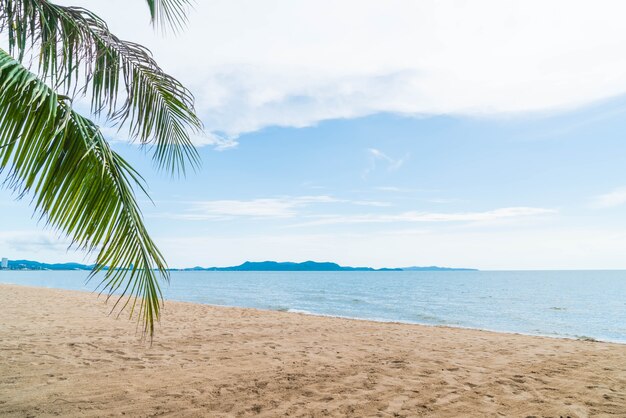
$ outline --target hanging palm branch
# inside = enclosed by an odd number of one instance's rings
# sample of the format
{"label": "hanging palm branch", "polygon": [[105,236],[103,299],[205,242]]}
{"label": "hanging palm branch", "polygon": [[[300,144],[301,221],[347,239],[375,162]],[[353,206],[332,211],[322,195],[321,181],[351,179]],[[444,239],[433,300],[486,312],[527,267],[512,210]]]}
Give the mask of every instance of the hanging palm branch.
{"label": "hanging palm branch", "polygon": [[[159,317],[162,297],[158,278],[169,279],[166,263],[146,230],[136,199],[135,190],[145,193],[143,179],[121,156],[111,150],[101,131],[92,121],[76,112],[72,106],[72,98],[89,95],[93,116],[104,115],[110,124],[128,129],[131,138],[152,147],[156,164],[174,174],[184,173],[186,163],[198,164],[197,154],[189,136],[203,128],[193,108],[194,97],[183,85],[160,68],[147,49],[137,44],[121,40],[110,32],[105,22],[86,9],[56,5],[44,0],[0,0],[0,32],[7,36],[9,51],[0,49],[0,173],[6,176],[5,185],[21,196],[32,195],[35,210],[49,226],[64,233],[76,248],[97,252],[96,266],[90,277],[100,273],[103,278],[98,288],[110,295],[117,294],[115,306],[142,320],[145,332],[152,336],[155,322]],[[187,0],[147,0],[153,23],[179,28],[184,22]],[[24,63],[34,59],[35,74]]]}
{"label": "hanging palm branch", "polygon": [[[119,126],[126,124],[132,138],[137,139],[142,143],[156,145],[154,157],[158,164],[173,173],[184,172],[184,162],[197,163],[197,154],[190,140],[190,132],[200,131],[203,126],[193,110],[193,95],[179,81],[165,73],[154,60],[149,50],[139,44],[121,40],[110,32],[105,22],[93,13],[83,8],[56,5],[44,0],[0,0],[0,30],[8,34],[9,52],[22,61],[29,52],[38,62],[38,74],[65,95],[89,94],[91,98],[91,110],[96,116],[104,112],[112,124]],[[156,19],[169,19],[176,24],[186,2],[178,0],[148,2]]]}

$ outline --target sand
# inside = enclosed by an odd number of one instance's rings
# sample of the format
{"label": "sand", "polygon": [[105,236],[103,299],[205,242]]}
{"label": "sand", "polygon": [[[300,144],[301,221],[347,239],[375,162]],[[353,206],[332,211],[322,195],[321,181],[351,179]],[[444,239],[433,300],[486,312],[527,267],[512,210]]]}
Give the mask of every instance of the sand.
{"label": "sand", "polygon": [[0,416],[201,416],[218,417],[243,416],[280,417],[364,416],[511,417],[549,417],[626,416],[626,345],[537,337],[472,330],[352,320],[248,309],[216,307],[168,301],[152,346],[141,341],[135,331],[135,322],[108,316],[108,308],[94,294],[0,284]]}

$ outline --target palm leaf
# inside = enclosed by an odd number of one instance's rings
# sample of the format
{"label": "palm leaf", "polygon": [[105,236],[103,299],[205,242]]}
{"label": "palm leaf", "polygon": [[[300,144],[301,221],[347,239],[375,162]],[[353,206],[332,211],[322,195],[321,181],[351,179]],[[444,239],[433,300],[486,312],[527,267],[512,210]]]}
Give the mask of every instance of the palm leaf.
{"label": "palm leaf", "polygon": [[47,224],[67,235],[75,247],[98,252],[96,263],[92,276],[101,273],[103,277],[100,288],[110,294],[119,294],[115,307],[122,301],[123,308],[127,307],[131,317],[136,314],[144,324],[144,331],[152,336],[154,332],[154,322],[158,320],[161,304],[159,277],[168,279],[167,266],[161,254],[147,233],[141,214],[136,202],[134,188],[143,189],[142,179],[119,155],[112,151],[98,128],[93,122],[74,111],[68,98],[58,94],[6,52],[0,49],[0,171],[7,175],[6,185],[21,195],[32,195],[35,210]]}
{"label": "palm leaf", "polygon": [[147,0],[153,24],[159,24],[163,25],[166,23],[176,30],[183,26],[187,21],[186,11],[192,1],[189,0]]}
{"label": "palm leaf", "polygon": [[[163,71],[154,60],[149,50],[138,44],[122,40],[110,32],[105,22],[96,15],[84,8],[60,6],[44,0],[0,0],[0,30],[7,33],[10,53],[23,62],[29,53],[38,63],[38,71],[42,79],[64,94],[70,96],[90,94],[92,112],[96,115],[104,113],[112,125],[120,127],[124,125],[128,128],[131,137],[145,144],[154,144],[154,159],[158,165],[173,173],[184,174],[186,161],[197,166],[198,155],[191,141],[191,134],[202,130],[202,125],[194,110],[194,96],[180,82]],[[181,21],[187,0],[147,0],[154,20],[166,20],[175,24]]]}

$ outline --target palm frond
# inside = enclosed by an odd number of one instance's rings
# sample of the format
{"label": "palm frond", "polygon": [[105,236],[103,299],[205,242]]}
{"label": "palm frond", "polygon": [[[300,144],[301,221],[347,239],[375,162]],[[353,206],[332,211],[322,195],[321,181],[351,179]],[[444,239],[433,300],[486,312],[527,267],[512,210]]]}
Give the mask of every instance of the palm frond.
{"label": "palm frond", "polygon": [[167,23],[175,30],[180,28],[187,23],[187,17],[186,12],[190,5],[191,1],[189,0],[147,0],[151,17],[153,24],[162,26]]}
{"label": "palm frond", "polygon": [[93,122],[74,111],[68,98],[58,94],[6,52],[0,49],[0,172],[6,174],[6,185],[21,195],[31,195],[36,211],[47,224],[67,235],[75,247],[98,252],[94,274],[101,273],[104,277],[101,283],[102,291],[119,295],[114,310],[122,300],[123,308],[128,307],[130,316],[137,315],[144,324],[144,331],[152,337],[155,322],[159,317],[162,297],[158,277],[169,278],[165,261],[146,231],[135,196],[135,189],[144,190],[141,177],[117,154],[111,150],[99,129]]}
{"label": "palm frond", "polygon": [[[0,30],[8,35],[9,52],[22,61],[29,52],[38,62],[38,71],[41,78],[63,94],[73,96],[90,93],[92,111],[96,116],[103,113],[114,126],[126,125],[132,138],[155,146],[154,159],[159,166],[175,174],[184,173],[186,161],[197,166],[199,159],[191,140],[191,134],[202,130],[202,124],[194,111],[194,96],[177,80],[163,71],[146,48],[138,44],[122,40],[110,32],[105,22],[96,15],[84,8],[60,6],[45,0],[0,0]],[[156,0],[148,2],[155,19],[160,18],[177,22],[184,14],[185,0]]]}

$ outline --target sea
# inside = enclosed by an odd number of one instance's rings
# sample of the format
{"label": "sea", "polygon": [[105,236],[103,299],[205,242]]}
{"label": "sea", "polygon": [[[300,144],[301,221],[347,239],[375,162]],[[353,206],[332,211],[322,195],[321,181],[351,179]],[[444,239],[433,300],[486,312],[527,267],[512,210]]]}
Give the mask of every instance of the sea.
{"label": "sea", "polygon": [[[165,300],[183,301],[214,305],[242,307],[379,321],[458,327],[556,337],[588,339],[626,343],[626,271],[401,271],[379,272],[362,271],[350,272],[233,272],[200,271],[196,272],[172,272],[169,284],[161,283]],[[0,283],[88,291],[93,291],[98,283],[98,277],[87,283],[87,271],[8,271],[0,271]]]}

